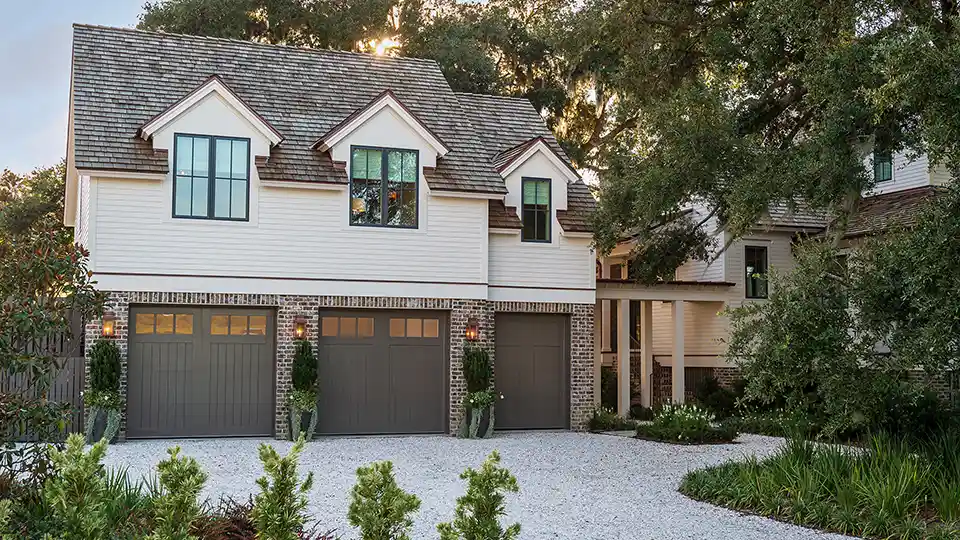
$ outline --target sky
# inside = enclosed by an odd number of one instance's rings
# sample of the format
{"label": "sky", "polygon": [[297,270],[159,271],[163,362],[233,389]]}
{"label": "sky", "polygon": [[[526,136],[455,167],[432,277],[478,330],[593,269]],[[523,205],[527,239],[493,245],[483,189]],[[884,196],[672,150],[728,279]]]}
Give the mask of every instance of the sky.
{"label": "sky", "polygon": [[128,27],[136,26],[144,0],[0,0],[4,16],[0,21],[0,170],[7,169],[23,174],[36,168],[57,164],[65,156],[71,58],[72,23],[81,23]]}

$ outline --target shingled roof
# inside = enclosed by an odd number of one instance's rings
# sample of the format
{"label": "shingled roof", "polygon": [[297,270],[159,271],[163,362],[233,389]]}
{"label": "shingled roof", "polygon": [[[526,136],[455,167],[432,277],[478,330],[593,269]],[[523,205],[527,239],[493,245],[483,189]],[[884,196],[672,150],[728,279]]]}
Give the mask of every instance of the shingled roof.
{"label": "shingled roof", "polygon": [[[433,60],[383,57],[365,54],[259,44],[243,41],[81,25],[75,25],[73,47],[73,101],[74,165],[79,169],[167,173],[167,155],[154,152],[152,143],[136,136],[140,127],[215,75],[286,138],[256,164],[263,179],[307,182],[346,183],[347,175],[327,154],[310,148],[316,140],[387,89],[452,149],[426,177],[431,189],[502,195],[507,192],[503,181],[492,165],[486,136],[479,136],[469,121],[476,111],[467,111],[473,102],[461,103]],[[501,150],[520,142],[511,138],[494,146]]]}
{"label": "shingled roof", "polygon": [[897,226],[910,227],[915,225],[921,209],[926,204],[940,192],[939,188],[932,186],[925,186],[916,188],[866,197],[861,200],[856,211],[851,218],[844,234],[844,238],[851,238],[882,233],[891,228]]}

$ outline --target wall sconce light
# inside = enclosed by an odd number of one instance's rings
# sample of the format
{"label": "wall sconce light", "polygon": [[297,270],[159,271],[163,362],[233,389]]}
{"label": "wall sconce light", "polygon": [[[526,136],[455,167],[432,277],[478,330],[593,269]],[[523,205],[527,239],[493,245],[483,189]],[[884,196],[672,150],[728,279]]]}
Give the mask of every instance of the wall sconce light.
{"label": "wall sconce light", "polygon": [[102,337],[111,338],[115,336],[116,330],[116,317],[111,313],[105,313],[102,319]]}
{"label": "wall sconce light", "polygon": [[470,317],[467,322],[465,333],[466,340],[473,342],[479,340],[479,331],[478,322],[476,318]]}
{"label": "wall sconce light", "polygon": [[306,339],[307,335],[307,322],[306,318],[301,316],[297,316],[294,320],[294,337],[299,340],[300,339]]}

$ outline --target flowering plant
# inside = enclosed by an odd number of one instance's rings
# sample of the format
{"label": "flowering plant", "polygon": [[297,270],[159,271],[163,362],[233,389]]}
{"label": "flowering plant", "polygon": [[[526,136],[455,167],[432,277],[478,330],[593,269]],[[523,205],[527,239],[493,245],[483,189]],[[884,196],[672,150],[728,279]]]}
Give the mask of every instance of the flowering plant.
{"label": "flowering plant", "polygon": [[498,397],[503,400],[503,395],[490,390],[483,390],[468,394],[465,398],[465,405],[470,408],[479,409],[484,409],[489,407],[494,404]]}

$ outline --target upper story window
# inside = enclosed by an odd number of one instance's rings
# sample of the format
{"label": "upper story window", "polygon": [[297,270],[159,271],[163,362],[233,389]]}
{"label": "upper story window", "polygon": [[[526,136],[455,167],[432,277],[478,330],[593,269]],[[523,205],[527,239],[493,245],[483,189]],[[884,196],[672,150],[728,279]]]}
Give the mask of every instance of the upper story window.
{"label": "upper story window", "polygon": [[767,283],[768,261],[768,251],[767,247],[761,246],[745,246],[745,272],[746,294],[746,298],[768,298]]}
{"label": "upper story window", "polygon": [[249,209],[249,139],[177,134],[175,138],[175,157],[174,202],[173,217],[230,220],[247,220]]}
{"label": "upper story window", "polygon": [[416,228],[418,224],[418,184],[419,168],[418,151],[380,148],[352,147],[351,152],[350,221],[351,225],[379,226],[403,228]]}
{"label": "upper story window", "polygon": [[522,178],[522,219],[523,223],[522,240],[532,242],[550,242],[551,204],[551,179],[533,178]]}
{"label": "upper story window", "polygon": [[876,151],[873,156],[874,178],[875,182],[882,182],[892,180],[892,155],[888,152]]}

